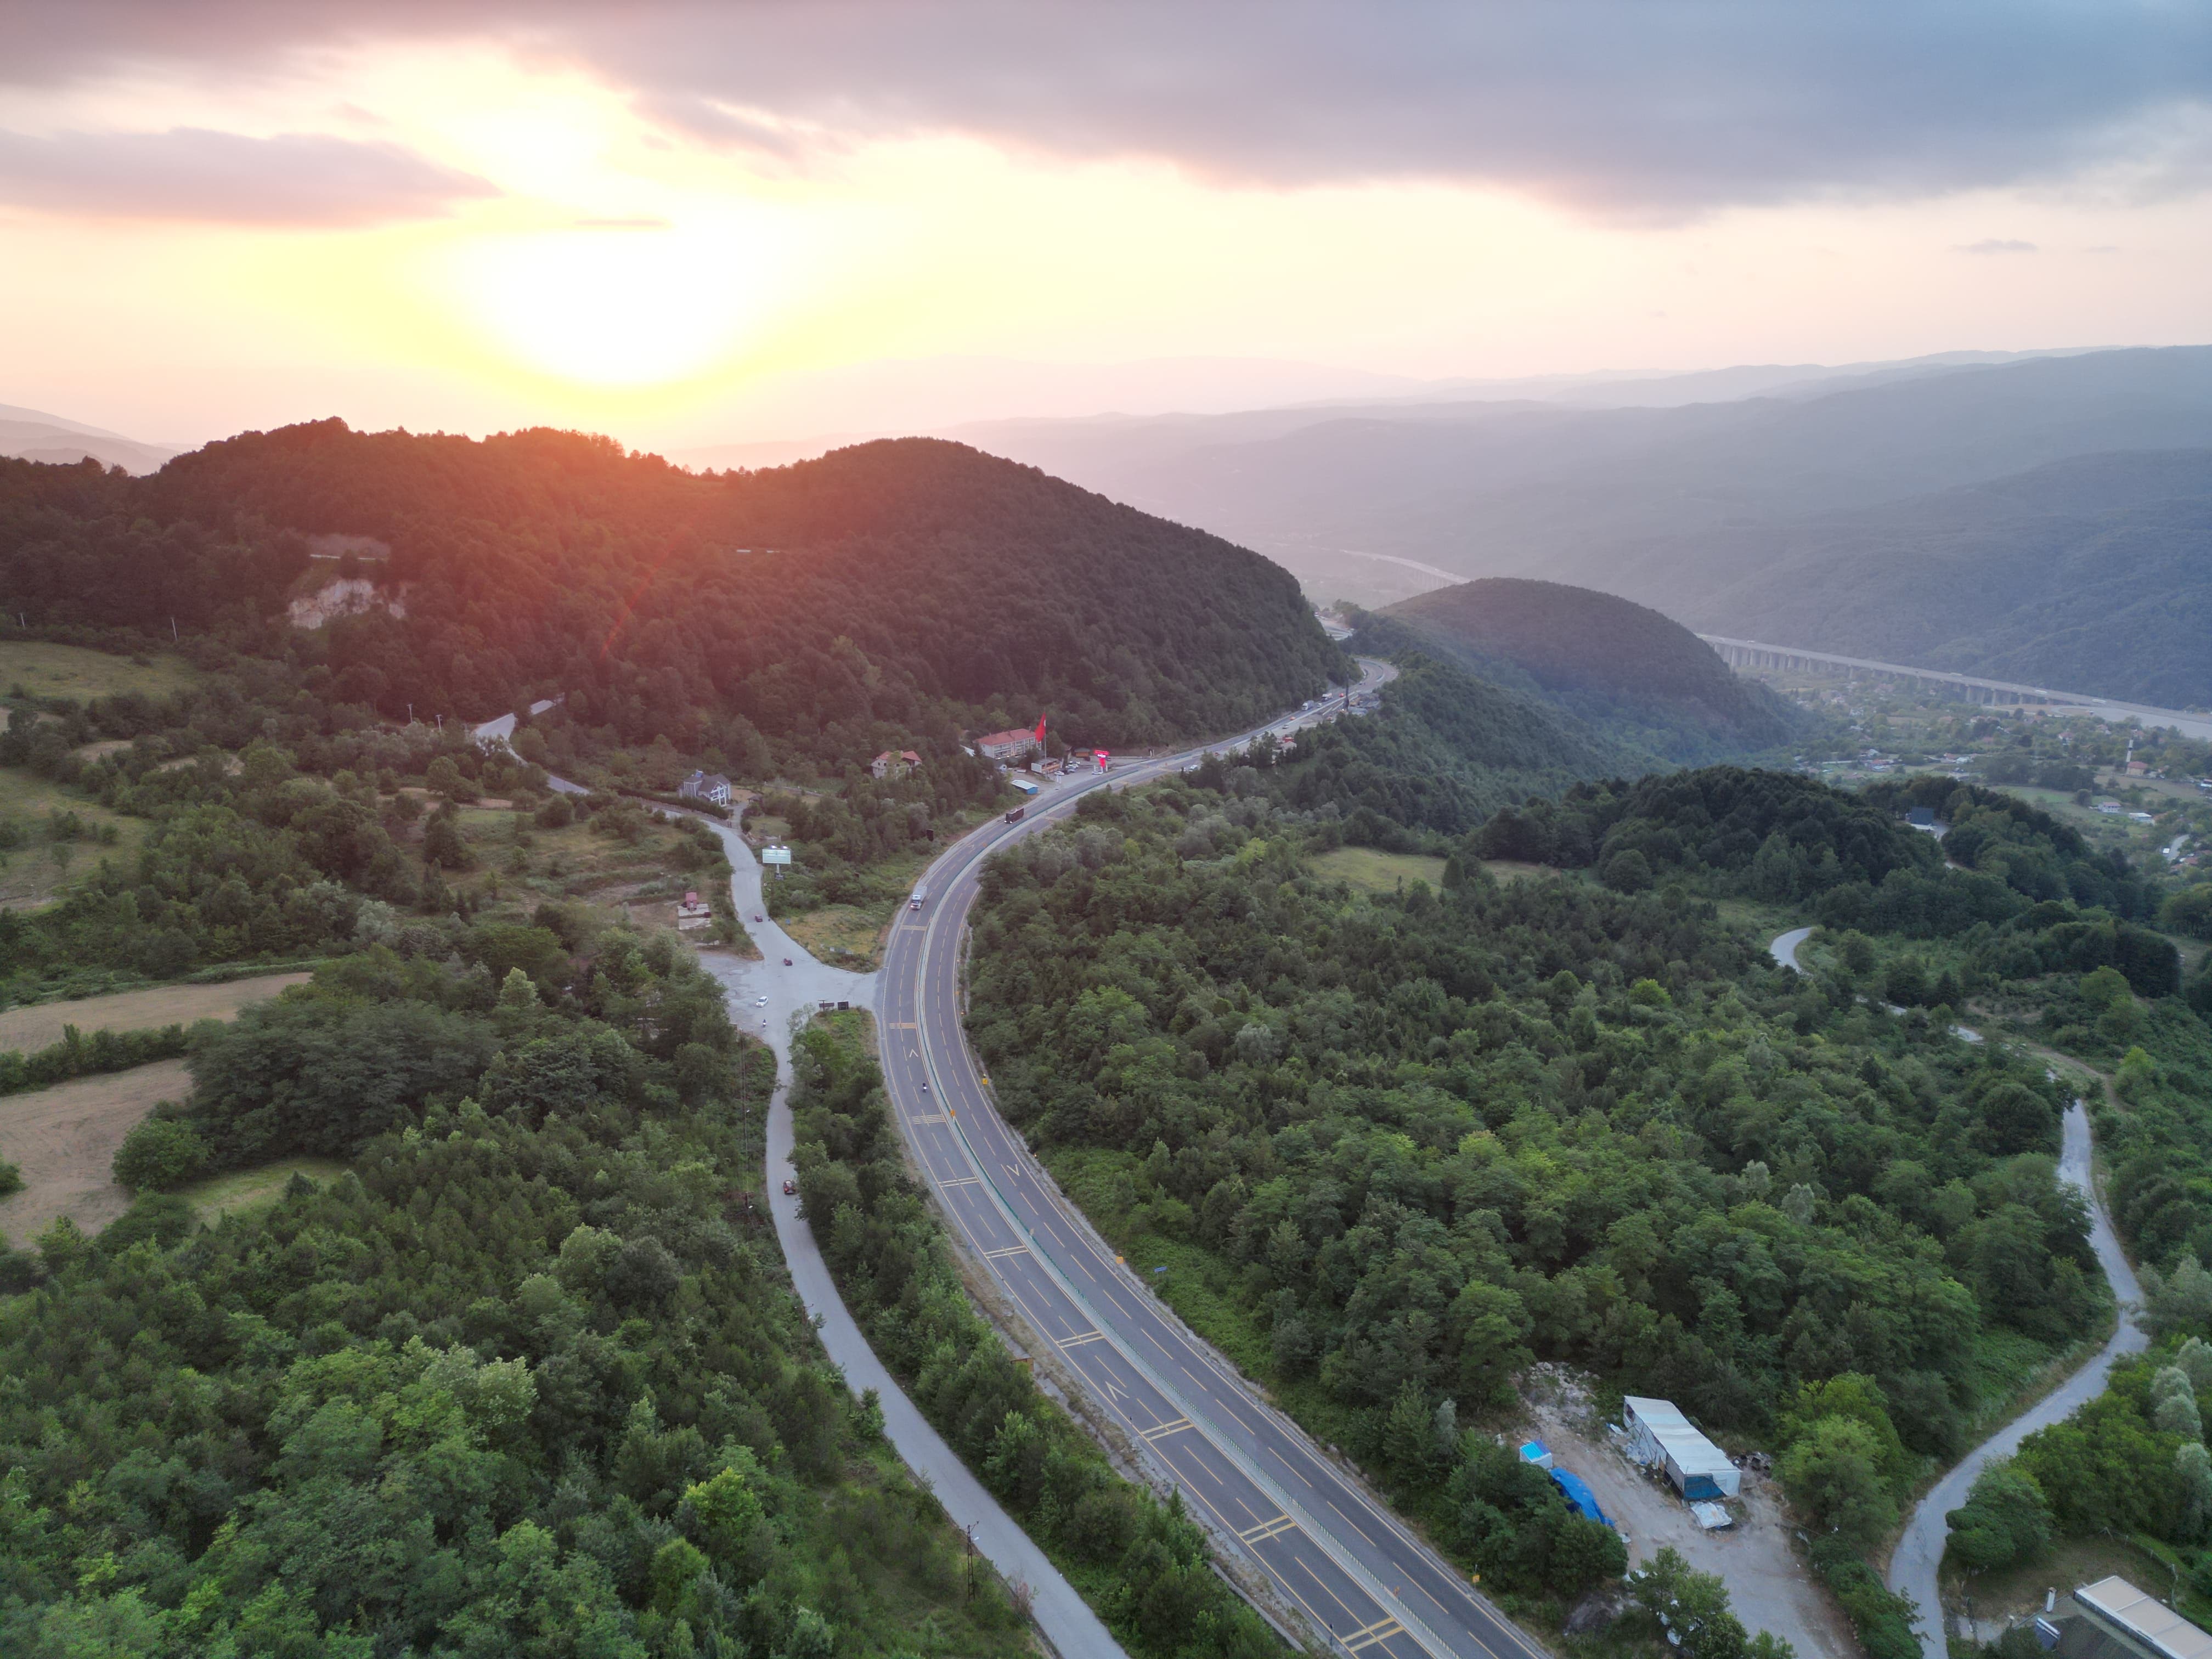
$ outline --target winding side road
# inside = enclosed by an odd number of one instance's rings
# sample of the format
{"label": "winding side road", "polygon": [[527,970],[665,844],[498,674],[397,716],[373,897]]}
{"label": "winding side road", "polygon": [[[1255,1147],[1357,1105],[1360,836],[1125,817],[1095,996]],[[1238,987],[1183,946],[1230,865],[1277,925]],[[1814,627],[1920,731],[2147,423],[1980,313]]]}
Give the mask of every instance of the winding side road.
{"label": "winding side road", "polygon": [[[767,1121],[768,1200],[777,1236],[801,1303],[814,1318],[824,1346],[855,1392],[873,1387],[882,1403],[886,1436],[908,1467],[929,1484],[953,1521],[1010,1582],[1029,1587],[1035,1620],[1061,1659],[1127,1659],[1120,1644],[1025,1531],[1008,1515],[916,1407],[872,1351],[836,1286],[797,1199],[781,1194],[782,1182],[794,1177],[793,1118],[788,1099],[793,1036],[824,1001],[875,1010],[888,974],[857,974],[819,963],[766,914],[763,871],[751,848],[735,829],[702,816],[732,863],[732,899],[745,931],[763,954],[758,962],[713,954],[703,959],[726,992],[733,1024],[766,1042],[776,1055],[779,1071]],[[1165,774],[1188,757],[1178,757],[1060,787],[1034,817],[1065,810],[1090,789]],[[994,820],[951,848],[925,879],[925,890],[935,890],[939,869],[972,865],[1000,840],[1006,826]],[[1299,711],[1209,748],[1237,750],[1270,726],[1282,733],[1342,713],[1349,694],[1338,694],[1311,710]],[[1369,661],[1358,690],[1371,690],[1397,674],[1390,665]],[[1377,1620],[1360,1650],[1397,1653]],[[888,1073],[896,1031],[879,1025]],[[552,777],[554,789],[575,795],[589,792],[568,779]],[[912,926],[901,916],[893,939]]]}
{"label": "winding side road", "polygon": [[[1916,1506],[1892,1555],[1887,1580],[1890,1589],[1911,1599],[1917,1609],[1916,1626],[1924,1659],[1948,1659],[1948,1644],[1941,1615],[1939,1571],[1948,1534],[1948,1513],[1964,1504],[1975,1479],[1990,1463],[2011,1455],[2027,1435],[2060,1421],[2100,1393],[2115,1361],[2148,1347],[2148,1338],[2133,1318],[2141,1291],[2094,1182],[2093,1140],[2085,1107],[2078,1098],[2065,1115],[2059,1176],[2087,1197],[2092,1214],[2091,1244],[2120,1310],[2117,1329],[2099,1352],[2061,1385],[1966,1455]],[[1778,964],[1798,969],[1796,952],[1814,929],[1798,928],[1777,936],[1768,948]]]}
{"label": "winding side road", "polygon": [[726,988],[734,1024],[766,1042],[777,1056],[778,1071],[767,1125],[768,1200],[780,1244],[803,1305],[814,1318],[825,1348],[855,1393],[872,1387],[879,1393],[887,1436],[904,1462],[930,1486],[952,1520],[1010,1583],[1030,1587],[1033,1615],[1062,1659],[1126,1659],[1125,1652],[1102,1621],[1018,1523],[1009,1516],[925,1418],[872,1350],[838,1292],[797,1199],[781,1194],[783,1180],[794,1176],[793,1118],[789,1101],[792,1037],[823,1000],[846,1000],[863,1008],[873,1006],[877,976],[850,973],[817,963],[774,921],[752,920],[765,914],[760,866],[740,835],[728,827],[704,819],[721,839],[733,871],[732,892],[747,931],[764,954],[758,963],[713,954],[703,960]]}

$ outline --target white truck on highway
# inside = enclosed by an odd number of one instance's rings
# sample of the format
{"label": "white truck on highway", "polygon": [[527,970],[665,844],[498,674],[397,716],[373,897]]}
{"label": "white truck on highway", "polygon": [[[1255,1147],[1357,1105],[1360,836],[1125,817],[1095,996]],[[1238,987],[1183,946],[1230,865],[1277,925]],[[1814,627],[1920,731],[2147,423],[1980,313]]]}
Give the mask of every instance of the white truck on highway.
{"label": "white truck on highway", "polygon": [[923,908],[928,896],[926,885],[916,887],[909,902],[909,909],[918,911]]}

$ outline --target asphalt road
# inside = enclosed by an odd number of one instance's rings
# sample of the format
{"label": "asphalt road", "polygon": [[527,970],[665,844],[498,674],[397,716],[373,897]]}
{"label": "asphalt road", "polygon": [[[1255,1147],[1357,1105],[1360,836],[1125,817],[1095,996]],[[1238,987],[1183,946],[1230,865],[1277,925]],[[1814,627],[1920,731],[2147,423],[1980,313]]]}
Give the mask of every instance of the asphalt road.
{"label": "asphalt road", "polygon": [[877,978],[818,964],[766,915],[761,866],[737,831],[710,821],[733,866],[732,890],[742,921],[764,957],[753,962],[715,951],[702,959],[729,994],[734,1024],[768,1043],[778,1057],[778,1078],[767,1119],[768,1204],[793,1283],[826,1349],[854,1393],[876,1389],[884,1411],[885,1435],[905,1463],[928,1484],[951,1520],[1009,1582],[1029,1586],[1034,1615],[1062,1659],[1127,1659],[1124,1651],[1087,1603],[924,1417],[874,1352],[842,1301],[797,1198],[782,1194],[781,1182],[794,1176],[793,1121],[789,1101],[791,1037],[824,1000],[871,1007]]}
{"label": "asphalt road", "polygon": [[[1285,1418],[1264,1403],[1229,1363],[1192,1334],[1088,1227],[992,1106],[962,1030],[960,971],[963,932],[983,860],[1010,841],[1072,811],[1083,793],[1173,774],[1204,750],[1059,784],[1030,805],[1021,825],[988,824],[950,850],[924,878],[927,901],[894,927],[877,991],[885,1079],[895,1116],[946,1212],[1034,1328],[1056,1344],[1095,1398],[1177,1481],[1188,1504],[1241,1546],[1341,1653],[1372,1656],[1533,1659],[1542,1651]],[[1251,733],[1210,748],[1237,747]]]}
{"label": "asphalt road", "polygon": [[1770,954],[1778,965],[1802,971],[1796,952],[1815,929],[1808,927],[1788,931],[1776,937],[1770,944]]}
{"label": "asphalt road", "polygon": [[2115,1360],[2146,1348],[2148,1339],[2131,1314],[2142,1293],[2094,1184],[2091,1133],[2086,1111],[2078,1099],[2065,1115],[2059,1176],[2084,1193],[2092,1206],[2092,1247],[2121,1308],[2118,1328],[2100,1352],[2067,1381],[1963,1458],[1916,1507],[1890,1560],[1888,1587],[1913,1600],[1920,1611],[1916,1627],[1925,1659],[1947,1659],[1948,1650],[1940,1617],[1938,1573],[1948,1532],[1948,1513],[1964,1504],[1974,1480],[1988,1464],[2011,1455],[2027,1435],[2063,1419],[2101,1392]]}

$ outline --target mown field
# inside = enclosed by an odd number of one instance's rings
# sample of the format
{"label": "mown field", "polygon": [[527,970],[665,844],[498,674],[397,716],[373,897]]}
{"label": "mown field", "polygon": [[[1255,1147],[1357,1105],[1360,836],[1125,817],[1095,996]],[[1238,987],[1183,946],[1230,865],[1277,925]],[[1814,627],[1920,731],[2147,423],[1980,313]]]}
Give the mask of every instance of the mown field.
{"label": "mown field", "polygon": [[35,1050],[62,1041],[66,1025],[88,1034],[97,1030],[137,1030],[210,1018],[228,1019],[246,1004],[272,997],[289,986],[306,981],[310,977],[305,971],[264,975],[213,985],[174,984],[82,999],[29,1006],[0,1012],[0,1049]]}
{"label": "mown field", "polygon": [[0,1099],[0,1160],[18,1164],[24,1183],[23,1190],[0,1202],[0,1235],[17,1247],[27,1246],[58,1217],[66,1214],[84,1231],[93,1233],[123,1212],[131,1195],[113,1181],[111,1165],[125,1135],[160,1102],[183,1100],[192,1087],[184,1060],[173,1060],[69,1082]]}

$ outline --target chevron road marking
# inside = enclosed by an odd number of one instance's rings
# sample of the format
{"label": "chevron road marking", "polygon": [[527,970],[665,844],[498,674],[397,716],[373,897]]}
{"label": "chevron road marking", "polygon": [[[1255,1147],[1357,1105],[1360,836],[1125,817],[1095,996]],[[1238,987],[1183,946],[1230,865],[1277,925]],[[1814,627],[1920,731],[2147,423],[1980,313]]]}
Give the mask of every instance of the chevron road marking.
{"label": "chevron road marking", "polygon": [[1357,1652],[1365,1648],[1384,1642],[1403,1632],[1404,1627],[1395,1618],[1389,1618],[1341,1640],[1347,1652]]}

